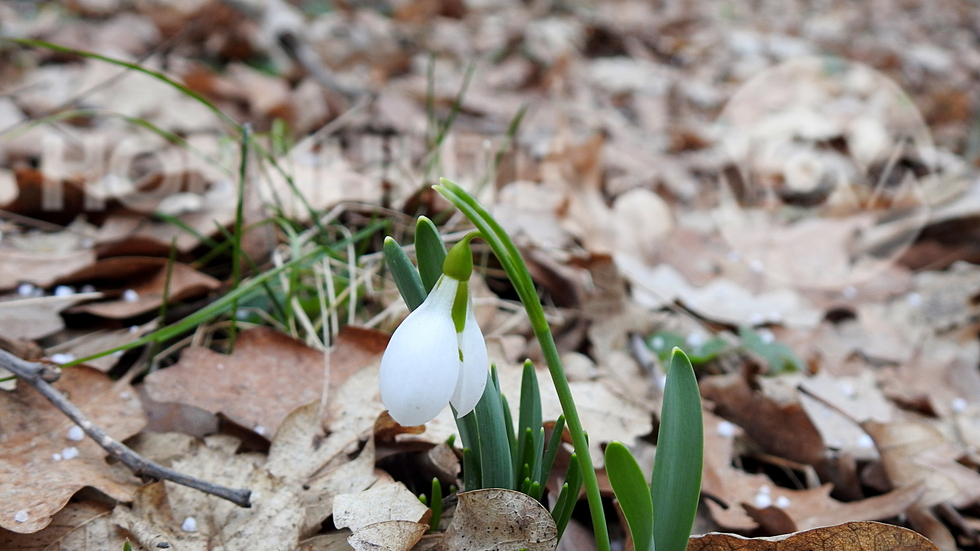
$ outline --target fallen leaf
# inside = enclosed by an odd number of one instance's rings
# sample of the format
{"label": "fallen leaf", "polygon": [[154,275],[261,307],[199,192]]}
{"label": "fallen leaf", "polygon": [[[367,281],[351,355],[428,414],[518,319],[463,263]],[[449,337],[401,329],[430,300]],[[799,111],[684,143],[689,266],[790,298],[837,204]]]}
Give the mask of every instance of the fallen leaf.
{"label": "fallen leaf", "polygon": [[965,507],[980,500],[980,475],[976,471],[957,462],[961,454],[938,429],[923,422],[897,421],[885,424],[874,421],[868,421],[862,425],[875,442],[879,450],[886,473],[893,486],[901,488],[920,483],[925,484],[925,492],[920,501],[922,507],[929,507],[946,501],[955,507]]}
{"label": "fallen leaf", "polygon": [[379,522],[392,521],[427,522],[432,511],[419,501],[418,497],[400,482],[377,485],[360,493],[337,495],[334,499],[333,517],[335,526],[339,528],[349,528],[356,534],[362,528]]}
{"label": "fallen leaf", "polygon": [[26,282],[41,287],[49,287],[58,279],[90,265],[96,260],[96,254],[94,250],[84,249],[59,252],[32,252],[5,248],[0,248],[0,289],[9,289]]}
{"label": "fallen leaf", "polygon": [[914,485],[882,495],[844,504],[830,497],[831,485],[825,484],[816,488],[797,490],[778,486],[765,474],[750,474],[733,467],[734,441],[742,429],[705,410],[704,417],[705,448],[702,493],[717,498],[705,501],[713,519],[724,529],[746,531],[762,529],[770,533],[777,532],[788,527],[792,530],[806,529],[853,520],[880,520],[900,514],[917,501],[922,494],[923,487]]}
{"label": "fallen leaf", "polygon": [[[76,425],[27,384],[20,384],[15,392],[0,392],[0,423],[4,428],[0,450],[0,494],[5,496],[0,502],[0,526],[13,532],[22,533],[37,532],[49,524],[53,515],[63,508],[73,494],[85,486],[93,486],[118,501],[129,501],[139,486],[138,480],[122,465],[109,465],[105,460],[107,453],[88,437],[78,442],[69,438],[69,429]],[[62,392],[92,420],[117,440],[123,440],[139,432],[146,422],[135,391],[127,385],[119,387],[99,371],[81,365],[63,370],[61,379],[53,385]],[[79,454],[73,458],[63,458],[74,453]]]}
{"label": "fallen leaf", "polygon": [[823,527],[781,536],[760,538],[747,538],[732,534],[722,534],[714,533],[692,537],[689,541],[686,551],[800,551],[822,549],[832,549],[840,551],[939,551],[930,541],[917,533],[902,527],[874,522],[850,522],[843,524]]}
{"label": "fallen leaf", "polygon": [[518,551],[523,548],[532,551],[553,551],[557,546],[557,528],[551,515],[540,502],[520,492],[502,489],[483,489],[458,494],[459,500],[454,517],[446,531],[444,543],[447,551]]}
{"label": "fallen leaf", "polygon": [[54,296],[20,299],[0,302],[0,333],[9,338],[38,339],[59,331],[65,327],[64,321],[60,313],[81,301],[102,298],[102,293],[81,293],[68,296]]}
{"label": "fallen leaf", "polygon": [[399,520],[391,520],[371,524],[354,531],[347,541],[356,551],[410,551],[428,530],[428,524]]}
{"label": "fallen leaf", "polygon": [[163,301],[166,289],[168,302],[176,302],[199,296],[220,287],[219,281],[183,264],[176,263],[172,266],[168,290],[167,285],[168,260],[164,258],[144,257],[118,257],[101,260],[83,269],[61,278],[59,283],[70,283],[96,281],[103,282],[108,281],[120,286],[119,291],[122,296],[116,300],[88,304],[75,308],[72,312],[84,312],[111,319],[124,319],[158,309]]}
{"label": "fallen leaf", "polygon": [[[116,505],[112,519],[132,534],[137,541],[147,549],[172,547],[192,551],[245,549],[252,545],[264,549],[292,548],[298,543],[303,511],[299,503],[299,487],[287,484],[270,474],[261,467],[262,458],[256,454],[235,454],[239,441],[233,437],[219,435],[206,438],[203,443],[195,441],[190,451],[175,458],[171,467],[180,472],[231,488],[249,488],[252,492],[250,508],[243,508],[227,501],[171,482],[153,483],[139,490],[133,500],[132,506]],[[193,519],[192,526],[187,519]]]}
{"label": "fallen leaf", "polygon": [[144,387],[153,400],[161,402],[178,402],[193,405],[214,413],[221,412],[245,427],[259,427],[271,434],[275,432],[285,417],[299,406],[319,399],[323,390],[324,354],[309,347],[297,340],[269,328],[255,328],[241,332],[236,340],[234,352],[230,355],[221,354],[204,347],[191,347],[184,350],[178,363],[166,369],[155,372],[147,376]]}
{"label": "fallen leaf", "polygon": [[125,534],[119,527],[110,521],[111,506],[93,501],[81,501],[69,503],[53,517],[51,522],[44,530],[31,534],[19,534],[0,529],[0,549],[7,551],[72,551],[82,549],[86,551],[120,551],[125,540]]}

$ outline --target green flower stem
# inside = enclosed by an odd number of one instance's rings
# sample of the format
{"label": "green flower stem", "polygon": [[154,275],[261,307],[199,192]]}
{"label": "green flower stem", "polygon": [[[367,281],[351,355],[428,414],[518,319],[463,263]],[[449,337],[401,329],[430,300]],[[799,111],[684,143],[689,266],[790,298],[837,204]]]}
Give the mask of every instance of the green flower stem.
{"label": "green flower stem", "polygon": [[507,234],[484,208],[462,188],[445,178],[440,178],[440,184],[432,187],[456,207],[475,225],[498,258],[515,288],[528,314],[532,328],[539,342],[556,389],[579,462],[581,473],[589,504],[598,551],[610,551],[610,542],[597,479],[589,451],[588,441],[575,405],[568,381],[564,373],[560,357],[542,306],[523,258]]}

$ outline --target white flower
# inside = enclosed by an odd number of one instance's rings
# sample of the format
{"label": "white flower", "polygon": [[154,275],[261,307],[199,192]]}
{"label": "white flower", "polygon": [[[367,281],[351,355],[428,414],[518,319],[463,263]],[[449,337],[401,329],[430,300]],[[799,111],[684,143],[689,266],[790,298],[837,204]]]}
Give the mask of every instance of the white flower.
{"label": "white flower", "polygon": [[[457,297],[461,285],[469,286],[453,277],[442,275],[421,305],[404,320],[392,335],[380,365],[380,389],[382,401],[395,421],[406,426],[420,425],[432,419],[450,402],[460,417],[472,411],[481,398],[486,385],[489,363],[485,341],[474,315],[472,301],[467,288],[462,289],[466,296]],[[465,299],[465,315],[462,330],[458,332],[452,313],[456,299]]]}

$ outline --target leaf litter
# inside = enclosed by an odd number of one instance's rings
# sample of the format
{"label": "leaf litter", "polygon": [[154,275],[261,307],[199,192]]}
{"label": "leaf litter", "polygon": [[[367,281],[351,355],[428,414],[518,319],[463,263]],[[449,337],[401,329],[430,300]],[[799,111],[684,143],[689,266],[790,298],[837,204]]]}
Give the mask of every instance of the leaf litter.
{"label": "leaf litter", "polygon": [[[980,344],[978,344],[976,62],[968,23],[975,8],[951,1],[880,3],[870,19],[865,7],[837,1],[806,12],[736,1],[722,6],[634,2],[537,6],[505,1],[338,5],[326,10],[283,2],[238,6],[208,0],[174,3],[0,4],[3,35],[38,38],[135,62],[181,81],[235,120],[251,122],[279,167],[255,160],[247,175],[243,250],[263,270],[308,236],[316,220],[341,237],[387,217],[396,233],[417,213],[440,214],[446,204],[419,190],[436,176],[449,176],[478,194],[516,239],[547,304],[596,460],[604,444],[617,438],[649,463],[654,456],[663,365],[629,345],[638,336],[675,335],[691,350],[715,337],[739,343],[740,327],[751,327],[764,343],[785,344],[806,368],[797,373],[774,373],[766,358],[732,345],[697,366],[707,411],[702,531],[724,530],[754,537],[852,523],[775,541],[708,536],[692,540],[691,548],[795,547],[820,544],[871,550],[891,546],[931,549],[900,529],[859,521],[882,520],[920,530],[944,551],[976,548],[980,497]],[[122,537],[145,549],[464,549],[461,536],[503,520],[516,548],[554,548],[548,515],[519,496],[460,494],[448,531],[425,535],[426,517],[414,496],[426,490],[424,475],[459,485],[459,459],[445,442],[456,430],[446,410],[420,434],[386,420],[377,394],[377,362],[387,334],[404,314],[368,243],[326,275],[346,290],[330,299],[331,322],[313,315],[309,295],[284,305],[245,302],[231,355],[223,347],[227,320],[194,328],[164,350],[157,343],[139,353],[101,357],[86,366],[67,367],[57,385],[113,435],[150,458],[219,483],[253,489],[253,508],[244,509],[166,481],[142,484],[90,441],[72,439],[70,423],[25,385],[0,393],[0,548],[120,549]],[[0,55],[0,343],[35,360],[46,352],[51,360],[73,360],[129,343],[220,297],[236,284],[228,258],[215,262],[217,244],[233,229],[238,198],[237,144],[226,137],[230,126],[206,105],[150,76],[82,56],[4,43]],[[490,257],[485,259],[478,314],[490,337],[503,389],[516,396],[519,367],[525,357],[539,360],[530,330]],[[405,505],[384,501],[390,515],[348,523],[346,504],[398,489]],[[559,413],[543,364],[538,366],[546,421]],[[562,546],[595,545],[574,518]],[[246,317],[276,306],[303,314],[288,320]],[[862,184],[829,194],[827,182],[843,174]],[[145,411],[182,410],[184,417],[155,419],[143,430]],[[457,117],[435,146],[431,121]],[[889,132],[906,132],[906,148],[888,151]],[[737,130],[746,124],[758,148],[742,148]],[[849,63],[822,65],[811,54],[834,53]],[[528,106],[515,136],[506,136],[514,113]],[[44,204],[44,189],[63,191],[58,206]],[[471,63],[476,70],[455,112],[457,97]],[[133,157],[124,179],[112,155]],[[466,228],[450,217],[442,229],[449,234]],[[138,369],[153,356],[156,370],[144,376]],[[349,312],[333,298],[357,298]],[[785,102],[766,119],[766,102]],[[475,548],[507,548],[501,538]]]}

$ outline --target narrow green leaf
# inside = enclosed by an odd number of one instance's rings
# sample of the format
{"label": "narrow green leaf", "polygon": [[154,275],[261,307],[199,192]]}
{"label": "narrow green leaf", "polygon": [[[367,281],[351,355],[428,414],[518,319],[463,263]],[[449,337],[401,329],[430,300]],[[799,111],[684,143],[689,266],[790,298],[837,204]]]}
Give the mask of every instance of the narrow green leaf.
{"label": "narrow green leaf", "polygon": [[768,374],[775,374],[802,371],[807,369],[806,363],[797,356],[790,347],[782,343],[772,340],[771,332],[768,339],[763,338],[763,335],[747,326],[739,326],[739,334],[744,348],[762,358],[768,365]]}
{"label": "narrow green leaf", "polygon": [[570,518],[578,499],[582,484],[582,470],[576,453],[573,453],[570,458],[565,481],[556,503],[555,509],[552,513],[558,529],[558,539],[560,540]]}
{"label": "narrow green leaf", "polygon": [[605,449],[605,463],[607,476],[625,517],[634,543],[634,550],[649,550],[653,535],[653,505],[650,491],[642,471],[632,454],[621,442],[613,441]]}
{"label": "narrow green leaf", "polygon": [[703,427],[700,397],[696,376],[688,357],[679,348],[675,348],[672,354],[665,387],[657,447],[657,452],[651,484],[651,493],[654,515],[653,525],[655,548],[659,551],[685,551],[699,502],[703,457]]}
{"label": "narrow green leaf", "polygon": [[530,487],[530,491],[526,492],[530,497],[540,501],[543,493],[543,487],[541,483],[537,482],[533,482]]}
{"label": "narrow green leaf", "polygon": [[415,243],[416,256],[422,283],[427,294],[433,288],[443,272],[443,264],[447,254],[447,250],[440,234],[434,223],[428,217],[420,216],[416,224]]}
{"label": "narrow green leaf", "polygon": [[488,373],[488,381],[482,398],[473,411],[476,419],[478,444],[474,448],[479,451],[479,459],[482,478],[481,488],[494,488],[515,489],[515,479],[511,461],[507,432],[504,426],[504,415],[498,386],[494,382],[493,376]]}
{"label": "narrow green leaf", "polygon": [[[527,360],[524,364],[522,376],[519,415],[519,421],[517,434],[522,436],[518,442],[518,465],[528,464],[531,468],[531,476],[533,481],[540,481],[540,472],[541,454],[538,450],[538,444],[544,442],[538,436],[542,423],[541,400],[539,386],[534,367],[531,361]],[[530,433],[530,438],[525,438],[525,433]]]}
{"label": "narrow green leaf", "polygon": [[556,421],[550,437],[548,441],[548,445],[543,457],[542,464],[542,481],[546,481],[550,478],[550,474],[553,467],[562,438],[565,424],[564,415],[560,415]]}
{"label": "narrow green leaf", "polygon": [[512,464],[516,464],[518,460],[517,456],[518,446],[518,441],[515,433],[513,421],[508,400],[502,392],[500,395],[504,417],[505,428],[507,435]]}
{"label": "narrow green leaf", "polygon": [[463,483],[465,491],[481,489],[480,481],[482,477],[481,476],[479,465],[476,454],[469,448],[463,448],[463,471],[464,479]]}
{"label": "narrow green leaf", "polygon": [[441,484],[438,478],[434,477],[432,480],[431,493],[431,503],[430,508],[432,512],[430,523],[430,531],[434,532],[438,531],[442,509],[442,491]]}
{"label": "narrow green leaf", "polygon": [[416,309],[425,299],[427,292],[423,287],[419,274],[402,248],[393,238],[386,236],[383,247],[383,256],[399,291],[410,311]]}

